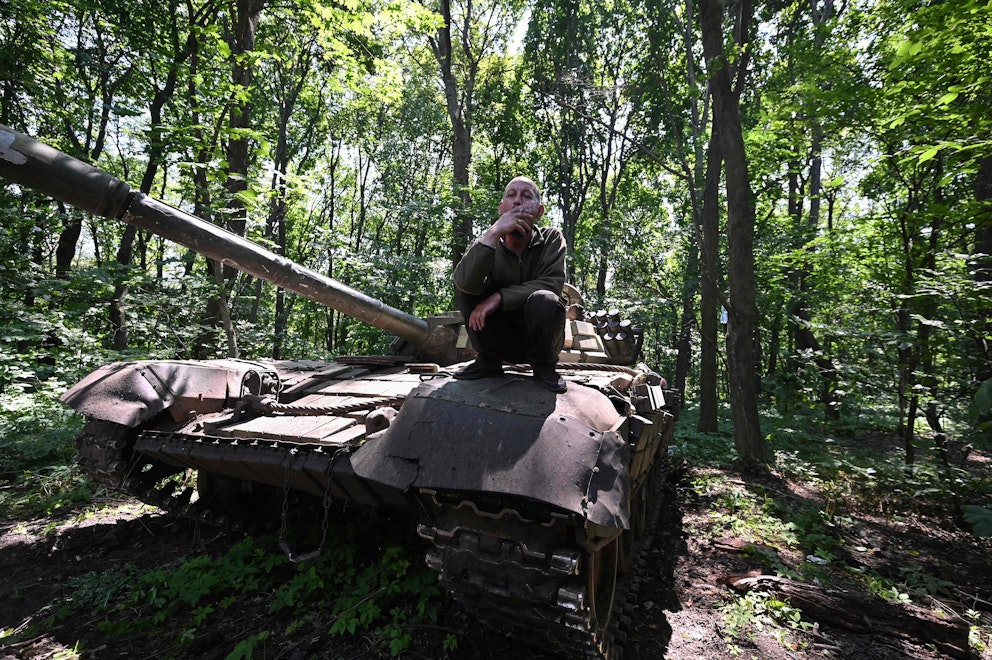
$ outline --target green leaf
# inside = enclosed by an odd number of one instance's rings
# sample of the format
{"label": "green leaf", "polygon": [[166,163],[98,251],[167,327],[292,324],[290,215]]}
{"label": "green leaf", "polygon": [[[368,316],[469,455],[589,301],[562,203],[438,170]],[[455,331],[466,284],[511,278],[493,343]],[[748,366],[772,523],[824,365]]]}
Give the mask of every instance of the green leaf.
{"label": "green leaf", "polygon": [[264,631],[240,641],[230,653],[226,656],[225,660],[244,660],[253,657],[255,648],[258,642],[265,642],[270,636],[270,631]]}
{"label": "green leaf", "polygon": [[930,147],[920,154],[918,158],[918,163],[922,164],[934,158],[940,149],[939,145]]}
{"label": "green leaf", "polygon": [[941,97],[938,101],[938,105],[947,105],[954,101],[960,94],[957,92],[948,92]]}
{"label": "green leaf", "polygon": [[983,537],[992,537],[992,509],[975,505],[966,505],[962,507],[965,520],[973,525],[973,531],[976,536]]}
{"label": "green leaf", "polygon": [[983,382],[979,387],[975,394],[974,398],[969,407],[969,415],[973,423],[976,423],[980,417],[988,413],[992,408],[992,378]]}

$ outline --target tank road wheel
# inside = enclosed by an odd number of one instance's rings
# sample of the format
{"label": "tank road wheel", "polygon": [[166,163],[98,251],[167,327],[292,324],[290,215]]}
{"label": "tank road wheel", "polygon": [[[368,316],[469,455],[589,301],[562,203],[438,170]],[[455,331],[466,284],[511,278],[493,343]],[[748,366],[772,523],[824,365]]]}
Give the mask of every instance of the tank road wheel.
{"label": "tank road wheel", "polygon": [[90,479],[116,490],[122,491],[147,504],[184,516],[193,498],[192,476],[188,470],[145,455],[135,449],[135,442],[143,427],[133,428],[117,423],[90,418],[76,439],[77,452],[76,461]]}
{"label": "tank road wheel", "polygon": [[136,430],[123,425],[96,419],[89,419],[75,439],[76,447],[76,462],[91,480],[114,489],[123,489],[128,473],[134,462],[133,446]]}
{"label": "tank road wheel", "polygon": [[617,538],[588,557],[585,581],[590,631],[595,645],[602,657],[612,657],[612,640],[608,635],[612,617],[617,585],[617,578],[621,548],[621,539]]}
{"label": "tank road wheel", "polygon": [[116,490],[121,490],[148,504],[160,506],[158,500],[150,494],[158,482],[183,470],[143,455],[134,449],[135,441],[140,432],[140,428],[133,428],[117,423],[95,419],[89,419],[76,439],[76,462],[90,479]]}
{"label": "tank road wheel", "polygon": [[263,520],[278,520],[284,496],[278,489],[244,479],[198,470],[196,474],[196,488],[199,508],[203,511],[209,511],[208,522],[216,522],[222,525],[232,522],[236,527],[239,523],[256,523]]}

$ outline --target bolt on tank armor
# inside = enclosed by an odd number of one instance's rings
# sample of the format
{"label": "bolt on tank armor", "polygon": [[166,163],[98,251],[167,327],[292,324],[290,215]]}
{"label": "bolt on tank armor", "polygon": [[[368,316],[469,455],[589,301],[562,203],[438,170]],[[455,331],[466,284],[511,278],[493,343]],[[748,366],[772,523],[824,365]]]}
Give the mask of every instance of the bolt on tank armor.
{"label": "bolt on tank armor", "polygon": [[[426,564],[438,573],[440,584],[483,621],[531,644],[570,657],[616,657],[622,652],[626,608],[659,511],[663,456],[671,440],[680,394],[639,360],[644,334],[616,309],[586,315],[580,293],[568,284],[562,293],[569,311],[557,370],[571,384],[564,394],[549,393],[531,380],[526,366],[509,366],[502,379],[454,380],[450,368],[474,358],[459,312],[417,318],[138,191],[113,176],[9,128],[0,125],[0,177],[87,211],[134,225],[396,335],[391,355],[342,356],[334,360],[171,360],[115,362],[96,370],[67,391],[62,400],[88,419],[76,441],[78,462],[89,478],[172,512],[217,524],[243,524],[281,504],[283,530],[289,493],[297,491],[350,507],[384,509],[411,517],[427,545]],[[296,553],[281,539],[292,560],[304,560],[314,553]]]}

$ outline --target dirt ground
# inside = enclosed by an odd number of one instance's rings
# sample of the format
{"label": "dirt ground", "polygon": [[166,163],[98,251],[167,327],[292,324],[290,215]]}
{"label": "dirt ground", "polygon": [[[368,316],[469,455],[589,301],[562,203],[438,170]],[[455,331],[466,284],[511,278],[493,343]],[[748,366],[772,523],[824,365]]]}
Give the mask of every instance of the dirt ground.
{"label": "dirt ground", "polygon": [[[277,628],[249,603],[225,611],[227,616],[241,619],[203,634],[177,654],[163,651],[163,639],[140,634],[106,638],[96,628],[97,617],[79,616],[57,621],[29,640],[11,633],[42,622],[50,615],[50,604],[70,592],[66,583],[72,577],[130,562],[141,567],[162,566],[180,557],[225,550],[238,540],[232,535],[166,516],[131,501],[118,501],[98,515],[78,520],[79,512],[65,511],[55,518],[28,522],[2,522],[0,534],[0,658],[70,658],[74,649],[87,658],[143,658],[162,657],[223,658],[229,652],[232,629],[250,636],[252,629]],[[748,544],[687,533],[709,527],[712,502],[703,494],[694,492],[683,482],[664,509],[649,555],[649,569],[640,575],[622,654],[624,658],[710,659],[732,657],[769,659],[843,658],[935,660],[948,657],[979,657],[937,651],[922,635],[907,628],[897,635],[882,629],[853,631],[824,618],[812,629],[782,633],[782,628],[751,623],[732,636],[724,605],[733,600],[726,576],[767,570],[753,553],[739,551]],[[992,564],[988,545],[963,533],[936,528],[922,520],[904,520],[899,525],[864,517],[858,526],[863,557],[844,558],[878,567],[888,560],[895,567],[911,556],[954,584],[952,612],[967,607],[992,616]],[[402,658],[461,658],[472,660],[521,657],[546,658],[495,631],[485,630],[454,604],[447,604],[437,625],[417,631],[413,647]],[[270,641],[262,658],[372,658],[389,657],[366,638],[316,635]],[[443,640],[451,630],[460,633],[457,651],[444,650]],[[785,564],[803,559],[778,550]],[[804,496],[782,490],[783,498]]]}

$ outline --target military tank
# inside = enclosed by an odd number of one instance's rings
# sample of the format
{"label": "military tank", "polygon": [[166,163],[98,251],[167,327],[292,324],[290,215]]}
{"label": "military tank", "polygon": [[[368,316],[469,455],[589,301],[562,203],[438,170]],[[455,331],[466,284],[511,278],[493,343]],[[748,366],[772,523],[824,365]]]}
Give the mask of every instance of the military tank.
{"label": "military tank", "polygon": [[[481,620],[538,647],[571,657],[614,658],[622,651],[624,609],[657,512],[662,458],[670,441],[680,397],[653,370],[638,362],[643,335],[614,309],[584,317],[580,293],[567,284],[563,295],[571,307],[558,369],[568,383],[567,393],[551,394],[532,380],[526,366],[510,365],[505,377],[462,382],[449,377],[454,367],[474,356],[458,312],[422,319],[396,309],[196,217],[135,191],[119,179],[9,128],[0,126],[0,176],[89,212],[122,220],[394,334],[393,355],[342,356],[334,360],[175,360],[115,362],[96,370],[66,392],[62,400],[88,419],[76,440],[78,463],[92,479],[166,510],[217,524],[238,524],[275,509],[285,533],[287,510],[299,493],[320,498],[325,510],[334,505],[387,510],[412,518],[426,549],[426,564],[438,573],[440,585]],[[279,543],[295,562],[324,551],[296,552],[282,532]]]}

